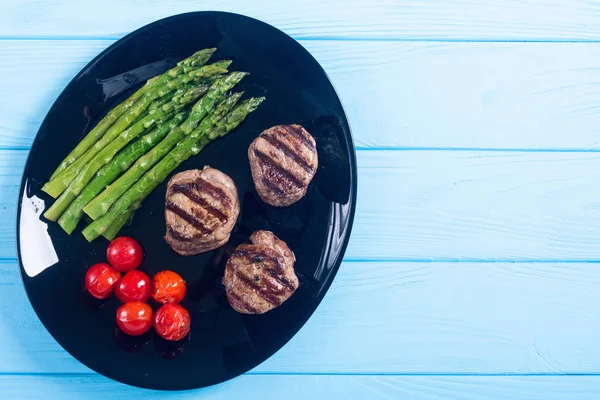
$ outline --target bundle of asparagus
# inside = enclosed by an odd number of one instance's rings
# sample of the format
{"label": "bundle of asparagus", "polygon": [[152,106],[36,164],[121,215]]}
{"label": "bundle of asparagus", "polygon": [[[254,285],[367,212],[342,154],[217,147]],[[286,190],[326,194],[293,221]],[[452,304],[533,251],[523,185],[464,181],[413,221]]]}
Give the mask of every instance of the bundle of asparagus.
{"label": "bundle of asparagus", "polygon": [[43,214],[48,220],[55,221],[68,233],[72,233],[86,213],[94,221],[82,231],[86,239],[91,241],[102,235],[109,239],[114,238],[147,196],[158,186],[184,161],[200,152],[205,145],[235,129],[250,113],[257,109],[264,98],[250,98],[236,106],[243,93],[227,93],[246,76],[246,72],[228,72],[231,61],[227,60],[206,64],[216,49],[202,49],[181,61],[173,68],[148,80],[145,85],[109,112],[78,144],[63,160],[42,189],[57,200]]}

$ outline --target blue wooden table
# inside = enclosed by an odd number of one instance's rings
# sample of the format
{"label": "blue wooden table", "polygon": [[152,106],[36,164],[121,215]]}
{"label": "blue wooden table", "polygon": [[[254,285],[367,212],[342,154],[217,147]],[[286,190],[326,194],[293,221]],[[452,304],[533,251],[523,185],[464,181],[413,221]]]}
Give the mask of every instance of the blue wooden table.
{"label": "blue wooden table", "polygon": [[[0,399],[160,399],[501,399],[600,399],[600,2],[585,0],[294,0],[219,1],[111,0],[0,0],[0,353]],[[331,289],[313,317],[289,344],[265,363],[238,379],[204,390],[175,393],[145,391],[120,384],[97,375],[69,356],[45,331],[25,297],[15,258],[15,221],[18,186],[28,150],[44,115],[66,84],[92,57],[127,33],[151,21],[193,9],[234,11],[261,19],[291,34],[316,57],[331,77],[347,109],[356,142],[359,170],[359,199],[353,235],[344,262]]]}

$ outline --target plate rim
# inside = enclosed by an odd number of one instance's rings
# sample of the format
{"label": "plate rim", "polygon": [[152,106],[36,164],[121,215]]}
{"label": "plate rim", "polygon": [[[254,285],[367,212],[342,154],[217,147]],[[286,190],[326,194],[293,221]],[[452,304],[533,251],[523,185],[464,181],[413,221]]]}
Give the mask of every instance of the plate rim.
{"label": "plate rim", "polygon": [[[23,168],[17,199],[15,231],[16,255],[20,277],[27,299],[40,323],[58,345],[64,351],[82,365],[105,378],[133,387],[161,391],[184,391],[211,387],[240,377],[262,364],[284,348],[303,328],[312,317],[327,294],[341,266],[351,237],[356,211],[358,184],[358,172],[356,148],[350,122],[342,99],[331,78],[318,60],[296,39],[284,31],[269,23],[247,15],[232,12],[207,10],[203,11],[192,11],[175,14],[154,20],[131,31],[100,52],[83,66],[79,71],[67,84],[53,102],[42,120],[29,148]],[[268,27],[279,32],[295,42],[315,64],[328,81],[340,105],[341,115],[348,129],[348,135],[344,134],[346,153],[349,157],[349,171],[350,191],[348,199],[350,206],[345,236],[329,277],[316,297],[314,306],[297,328],[284,342],[273,351],[265,353],[255,365],[226,379],[200,386],[196,385],[182,388],[163,388],[156,386],[146,386],[130,383],[92,368],[75,356],[61,344],[52,331],[46,325],[38,313],[37,308],[31,298],[25,280],[25,272],[22,259],[20,238],[21,228],[20,216],[22,212],[23,199],[26,195],[26,172],[30,163],[31,151],[39,137],[41,129],[45,126],[50,115],[75,82],[108,53],[128,39],[167,21],[192,16],[225,17],[242,18]],[[143,82],[139,80],[132,87]],[[103,115],[103,110],[97,118]]]}

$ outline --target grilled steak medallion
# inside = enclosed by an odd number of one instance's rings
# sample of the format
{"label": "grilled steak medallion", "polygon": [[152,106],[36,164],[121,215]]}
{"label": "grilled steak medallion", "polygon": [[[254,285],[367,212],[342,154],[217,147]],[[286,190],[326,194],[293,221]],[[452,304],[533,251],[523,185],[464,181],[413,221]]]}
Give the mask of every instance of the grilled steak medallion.
{"label": "grilled steak medallion", "polygon": [[308,186],[315,174],[318,166],[318,159],[315,140],[301,125],[280,125],[272,127],[262,132],[249,146],[248,155],[255,187],[261,199],[268,204],[279,207],[289,206],[299,200],[306,194]]}
{"label": "grilled steak medallion", "polygon": [[286,244],[269,231],[255,231],[250,238],[251,244],[242,244],[237,247],[227,262],[223,282],[229,302],[236,311],[247,314],[262,314],[280,305],[290,297],[300,285],[294,271],[295,258],[293,253]]}
{"label": "grilled steak medallion", "polygon": [[167,188],[165,208],[166,224],[167,228],[165,239],[174,251],[182,255],[192,255],[212,250],[221,246],[227,242],[239,213],[239,204],[237,188],[231,178],[219,170],[207,166],[202,170],[189,170],[177,174],[170,179]]}

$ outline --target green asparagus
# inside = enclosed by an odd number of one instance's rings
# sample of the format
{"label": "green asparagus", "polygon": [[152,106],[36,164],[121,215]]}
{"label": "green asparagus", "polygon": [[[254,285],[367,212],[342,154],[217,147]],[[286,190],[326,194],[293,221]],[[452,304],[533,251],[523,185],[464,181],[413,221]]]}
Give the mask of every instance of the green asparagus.
{"label": "green asparagus", "polygon": [[216,50],[216,48],[208,48],[196,52],[189,57],[183,60],[179,61],[175,67],[171,69],[167,72],[171,77],[177,76],[181,72],[187,73],[191,69],[197,68],[204,65],[210,58]]}
{"label": "green asparagus", "polygon": [[97,142],[119,117],[120,117],[145,93],[147,89],[146,87],[141,87],[127,99],[111,110],[76,146],[64,159],[53,173],[50,178],[51,181],[74,162],[90,148],[93,144]]}
{"label": "green asparagus", "polygon": [[177,66],[171,69],[165,73],[147,81],[145,85],[140,88],[127,99],[114,108],[92,129],[64,159],[50,177],[51,181],[82,155],[103,136],[106,131],[150,88],[154,86],[163,84],[166,80],[176,76],[182,72],[187,73],[186,68],[193,67],[197,68],[205,64],[212,55],[216,48],[202,49],[191,56],[179,62]]}
{"label": "green asparagus", "polygon": [[134,120],[132,124],[133,125],[149,115],[149,114],[153,113],[169,102],[172,101],[176,93],[177,92],[170,92],[170,93],[160,98],[154,100],[150,105],[146,111],[145,111]]}
{"label": "green asparagus", "polygon": [[[245,73],[234,72],[214,83],[208,93],[193,107],[189,117],[184,123],[172,132],[158,145],[147,154],[142,157],[122,176],[84,208],[84,212],[94,220],[104,215],[114,202],[150,168],[160,160],[186,135],[191,133],[203,117],[212,110],[219,99],[245,76]],[[227,102],[222,102],[218,110],[201,124],[203,131],[208,128],[226,113],[239,100],[239,95],[232,95]]]}
{"label": "green asparagus", "polygon": [[[189,96],[194,94],[193,90],[198,90],[196,84],[191,83],[186,85],[180,89],[174,92],[170,92],[166,95],[157,99],[152,102],[146,111],[139,116],[137,118],[132,124],[132,126],[144,118],[160,109],[166,104],[171,101],[178,102],[183,96],[185,94]],[[201,87],[201,91],[202,90],[209,85]]]}
{"label": "green asparagus", "polygon": [[[84,212],[93,219],[97,219],[106,213],[113,203],[147,171],[164,157],[185,135],[184,131],[181,127],[171,132],[162,142],[145,155],[137,160],[134,165],[109,187],[93,200],[84,208]],[[217,105],[214,112],[200,123],[199,127],[192,132],[192,134],[198,131],[202,132],[207,130],[230,111],[235,105],[243,93],[237,93],[227,97]]]}
{"label": "green asparagus", "polygon": [[123,213],[118,216],[115,220],[107,229],[103,234],[103,235],[107,240],[111,241],[114,239],[125,224],[132,219],[135,212],[134,210],[129,210]]}
{"label": "green asparagus", "polygon": [[173,129],[179,125],[187,118],[188,112],[182,112],[175,116],[165,124],[158,127],[152,131],[126,147],[109,163],[100,169],[96,175],[85,187],[79,195],[69,206],[66,211],[62,214],[58,220],[59,225],[69,234],[74,230],[83,215],[83,207],[91,201],[120,175],[130,167],[136,160],[155,146]]}
{"label": "green asparagus", "polygon": [[[88,225],[83,231],[84,236],[90,242],[106,232],[111,225],[121,218],[124,213],[128,213],[140,207],[143,200],[183,162],[191,156],[200,152],[204,145],[204,141],[189,135],[182,140],[179,145],[149,171],[135,184],[124,193],[105,215]],[[244,120],[247,115],[258,107],[265,98],[252,98],[243,102],[217,123],[213,128],[215,132],[211,132],[203,137],[222,136],[234,129]]]}
{"label": "green asparagus", "polygon": [[194,87],[190,92],[194,92],[195,96],[183,95],[178,102],[171,101],[160,108],[148,114],[149,115],[118,135],[112,142],[108,144],[93,157],[80,171],[76,178],[69,183],[68,187],[64,190],[60,196],[44,214],[47,219],[54,221],[59,218],[71,203],[81,192],[99,169],[111,160],[121,149],[147,129],[162,121],[170,119],[173,113],[184,107],[190,102],[194,101],[202,93]]}
{"label": "green asparagus", "polygon": [[41,189],[53,197],[58,197],[75,178],[84,167],[90,162],[92,158],[130,125],[150,104],[156,98],[166,95],[171,91],[179,88],[196,79],[201,80],[208,76],[227,72],[226,68],[222,68],[223,62],[218,62],[213,64],[199,68],[205,73],[192,77],[189,75],[181,75],[168,81],[163,85],[155,88],[146,93],[129,111],[122,115],[104,135],[102,138],[89,148],[87,152],[51,181],[46,183]]}

